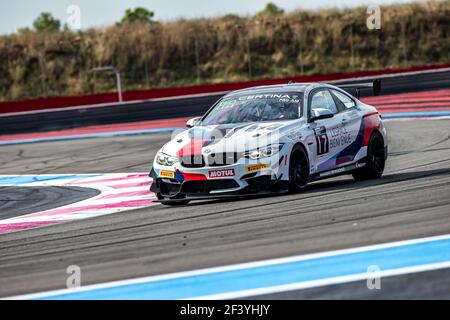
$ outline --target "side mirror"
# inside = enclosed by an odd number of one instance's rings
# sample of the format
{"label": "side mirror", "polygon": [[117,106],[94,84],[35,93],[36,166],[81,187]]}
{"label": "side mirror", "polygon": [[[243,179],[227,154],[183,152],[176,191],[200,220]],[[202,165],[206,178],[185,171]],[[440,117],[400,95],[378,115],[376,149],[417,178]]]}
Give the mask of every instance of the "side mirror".
{"label": "side mirror", "polygon": [[310,123],[311,122],[318,120],[326,119],[334,117],[334,114],[328,109],[317,108],[317,109],[312,110],[312,114],[310,119]]}
{"label": "side mirror", "polygon": [[196,117],[189,119],[186,123],[186,127],[191,128],[199,124],[201,119],[201,117]]}

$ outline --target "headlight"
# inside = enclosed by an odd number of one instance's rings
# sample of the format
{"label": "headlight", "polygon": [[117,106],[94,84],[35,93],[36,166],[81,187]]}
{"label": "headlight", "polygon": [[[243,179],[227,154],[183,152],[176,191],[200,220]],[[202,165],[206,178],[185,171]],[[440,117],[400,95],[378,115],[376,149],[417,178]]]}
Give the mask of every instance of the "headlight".
{"label": "headlight", "polygon": [[178,158],[170,156],[167,155],[162,153],[158,153],[156,156],[156,163],[163,166],[172,166],[176,163],[178,162]]}
{"label": "headlight", "polygon": [[282,149],[283,145],[284,144],[273,144],[264,147],[248,151],[244,153],[245,157],[249,158],[253,160],[270,157],[276,154]]}

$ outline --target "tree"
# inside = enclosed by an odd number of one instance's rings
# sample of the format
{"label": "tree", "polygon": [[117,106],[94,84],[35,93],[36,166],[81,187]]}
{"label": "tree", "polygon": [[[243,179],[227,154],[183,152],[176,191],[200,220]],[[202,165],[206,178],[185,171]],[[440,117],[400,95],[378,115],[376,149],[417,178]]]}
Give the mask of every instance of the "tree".
{"label": "tree", "polygon": [[263,11],[260,12],[260,14],[275,15],[279,15],[284,13],[284,10],[275,4],[271,2],[270,2],[268,3],[267,3]]}
{"label": "tree", "polygon": [[22,28],[18,28],[17,33],[20,34],[26,34],[32,32],[32,30],[28,27],[20,27]]}
{"label": "tree", "polygon": [[39,17],[38,17],[34,20],[33,25],[34,29],[39,32],[54,32],[59,30],[61,25],[61,22],[57,19],[54,18],[51,13],[47,12],[42,12]]}
{"label": "tree", "polygon": [[154,15],[154,12],[142,7],[138,7],[134,9],[127,9],[120,23],[122,24],[143,23],[147,23],[152,22],[151,18],[152,19]]}

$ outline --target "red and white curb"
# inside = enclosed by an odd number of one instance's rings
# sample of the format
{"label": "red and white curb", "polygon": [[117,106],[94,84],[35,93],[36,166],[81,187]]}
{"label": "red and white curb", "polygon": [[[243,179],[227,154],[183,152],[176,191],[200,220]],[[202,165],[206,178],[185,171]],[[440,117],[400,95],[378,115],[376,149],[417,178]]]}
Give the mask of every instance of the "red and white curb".
{"label": "red and white curb", "polygon": [[60,175],[8,176],[0,175],[0,186],[73,186],[91,188],[101,191],[97,196],[67,205],[43,211],[2,220],[0,220],[0,234],[55,224],[74,220],[78,220],[126,211],[155,205],[156,195],[148,190],[152,181],[147,173],[115,173],[111,174],[90,174]]}

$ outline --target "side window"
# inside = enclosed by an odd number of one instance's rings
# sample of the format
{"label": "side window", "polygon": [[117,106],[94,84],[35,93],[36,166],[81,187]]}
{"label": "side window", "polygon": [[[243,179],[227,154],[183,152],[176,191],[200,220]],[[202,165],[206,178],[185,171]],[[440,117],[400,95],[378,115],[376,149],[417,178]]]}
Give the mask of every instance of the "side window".
{"label": "side window", "polygon": [[333,90],[332,92],[333,94],[347,109],[355,107],[355,103],[351,98],[344,94],[336,90]]}
{"label": "side window", "polygon": [[338,110],[333,98],[328,90],[321,90],[319,91],[314,93],[311,100],[311,111],[319,109],[327,109],[331,111],[334,114],[338,113]]}

